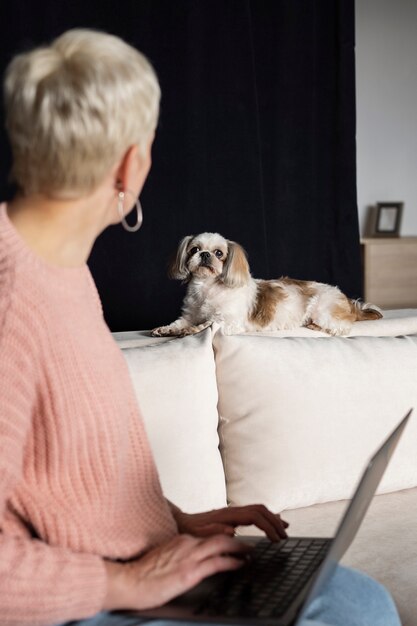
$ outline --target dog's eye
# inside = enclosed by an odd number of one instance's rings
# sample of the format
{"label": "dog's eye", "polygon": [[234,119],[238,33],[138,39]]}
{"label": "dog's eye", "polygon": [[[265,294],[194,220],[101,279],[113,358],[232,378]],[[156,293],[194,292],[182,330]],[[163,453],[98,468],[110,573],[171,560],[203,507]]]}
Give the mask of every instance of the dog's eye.
{"label": "dog's eye", "polygon": [[198,247],[194,247],[190,250],[189,254],[192,255],[193,255],[200,251],[200,248]]}
{"label": "dog's eye", "polygon": [[221,250],[217,249],[214,253],[216,257],[220,259],[223,255],[223,252]]}

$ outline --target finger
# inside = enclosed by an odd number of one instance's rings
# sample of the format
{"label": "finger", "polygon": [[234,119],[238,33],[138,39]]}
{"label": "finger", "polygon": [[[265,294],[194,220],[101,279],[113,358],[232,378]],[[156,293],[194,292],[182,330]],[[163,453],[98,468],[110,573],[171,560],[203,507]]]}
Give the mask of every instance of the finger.
{"label": "finger", "polygon": [[[284,528],[289,527],[281,519],[279,514],[272,513],[265,505],[256,504],[254,505],[248,505],[240,507],[231,507],[221,510],[222,516],[222,521],[236,526],[254,524],[266,532],[269,538],[275,542],[282,538],[288,538]],[[264,518],[266,522],[262,522],[260,515]]]}
{"label": "finger", "polygon": [[241,512],[239,516],[242,520],[240,523],[244,525],[253,524],[265,532],[268,537],[271,541],[280,541],[278,540],[288,537],[284,527],[281,522],[281,520],[276,518],[270,511],[261,505],[252,505],[254,506],[245,507]]}
{"label": "finger", "polygon": [[228,554],[224,555],[215,555],[192,564],[190,568],[190,563],[186,564],[185,568],[180,566],[177,577],[177,584],[183,585],[183,589],[179,590],[176,595],[193,587],[206,578],[214,574],[219,573],[224,571],[237,570],[245,564],[245,559]]}
{"label": "finger", "polygon": [[239,569],[246,564],[246,560],[241,558],[234,557],[233,555],[219,555],[205,560],[199,563],[196,569],[197,576],[202,580],[207,577],[219,572]]}
{"label": "finger", "polygon": [[278,535],[278,539],[283,539],[287,538],[287,534],[284,528],[288,527],[288,523],[282,520],[279,514],[275,514],[271,512],[268,508],[263,505],[253,505],[254,509],[261,515],[273,526],[275,530]]}
{"label": "finger", "polygon": [[260,508],[260,513],[264,515],[270,522],[273,525],[281,539],[285,539],[288,536],[285,530],[289,525],[288,523],[281,519],[280,515],[272,513],[268,508],[262,505],[258,505]]}
{"label": "finger", "polygon": [[[196,522],[201,524],[201,526],[206,526],[208,522],[222,524],[232,527],[233,526],[255,524],[264,531],[271,540],[278,541],[282,538],[287,538],[285,528],[288,528],[288,523],[281,519],[280,515],[272,513],[263,505],[256,504],[239,507],[228,507],[211,511],[201,514],[201,517],[197,522],[198,514],[194,516]],[[265,518],[265,523],[260,519],[260,515]]]}
{"label": "finger", "polygon": [[[166,563],[157,562],[160,573],[160,579],[165,578],[167,582],[167,594],[163,599],[163,603],[193,587],[205,578],[218,572],[237,569],[245,563],[252,548],[226,535],[218,535],[205,539],[199,539],[185,535],[181,535],[181,540],[174,543],[170,542],[170,546],[180,549],[187,545],[194,544],[190,553],[177,560],[177,553],[171,555]],[[153,570],[155,570],[155,562],[153,561]],[[143,557],[140,563],[143,567]]]}

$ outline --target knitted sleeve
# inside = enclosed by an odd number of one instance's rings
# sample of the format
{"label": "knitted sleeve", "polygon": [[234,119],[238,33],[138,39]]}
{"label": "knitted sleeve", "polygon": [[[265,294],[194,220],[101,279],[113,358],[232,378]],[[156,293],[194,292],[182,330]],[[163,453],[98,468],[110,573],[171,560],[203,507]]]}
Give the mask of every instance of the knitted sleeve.
{"label": "knitted sleeve", "polygon": [[30,429],[33,409],[37,396],[36,372],[39,357],[36,324],[29,304],[21,297],[16,301],[10,282],[14,276],[2,266],[0,257],[0,624],[4,626],[56,624],[93,615],[101,609],[106,591],[106,574],[103,560],[97,555],[76,553],[64,548],[50,546],[41,540],[32,538],[28,529],[27,537],[8,534],[4,531],[8,500],[14,488],[23,477],[25,443]]}

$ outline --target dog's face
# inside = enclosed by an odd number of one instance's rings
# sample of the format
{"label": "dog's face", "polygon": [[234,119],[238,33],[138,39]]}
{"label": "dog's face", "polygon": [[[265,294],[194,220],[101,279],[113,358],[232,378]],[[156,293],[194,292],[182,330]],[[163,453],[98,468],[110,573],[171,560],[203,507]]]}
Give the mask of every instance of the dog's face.
{"label": "dog's face", "polygon": [[242,247],[234,242],[227,240],[217,233],[206,233],[198,235],[189,235],[180,242],[175,259],[172,264],[170,270],[171,277],[189,281],[193,277],[201,279],[216,279],[228,286],[239,286],[247,283],[250,278],[249,268],[245,252]]}
{"label": "dog's face", "polygon": [[214,277],[221,275],[228,252],[228,245],[226,240],[221,236],[215,233],[202,233],[202,234],[192,238],[189,242],[186,248],[187,259],[186,262],[186,267],[192,275],[199,278]]}

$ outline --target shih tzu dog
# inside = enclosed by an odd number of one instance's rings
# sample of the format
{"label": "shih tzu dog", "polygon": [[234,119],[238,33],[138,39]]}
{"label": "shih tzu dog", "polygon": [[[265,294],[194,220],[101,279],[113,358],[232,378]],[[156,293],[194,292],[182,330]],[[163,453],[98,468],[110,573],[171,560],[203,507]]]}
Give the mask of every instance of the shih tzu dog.
{"label": "shih tzu dog", "polygon": [[217,233],[203,233],[199,235],[184,237],[180,243],[174,260],[170,268],[170,277],[189,282],[181,316],[171,324],[155,328],[151,334],[155,336],[182,336],[197,333],[215,322],[222,326],[226,334],[249,331],[293,329],[299,327],[306,327],[335,335],[347,335],[355,321],[380,319],[382,315],[377,306],[349,299],[337,287],[318,282],[297,280],[284,277],[274,280],[254,279],[251,275],[245,251],[238,243],[227,240]]}

